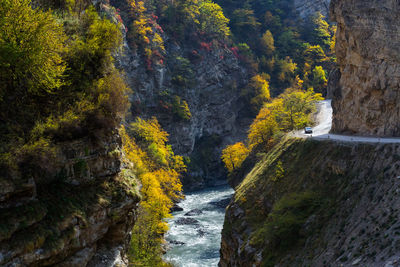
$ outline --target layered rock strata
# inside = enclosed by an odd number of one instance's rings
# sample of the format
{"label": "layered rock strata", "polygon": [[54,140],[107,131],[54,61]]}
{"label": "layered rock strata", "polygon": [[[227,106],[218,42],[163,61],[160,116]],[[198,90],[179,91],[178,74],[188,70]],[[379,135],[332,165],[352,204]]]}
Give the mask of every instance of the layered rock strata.
{"label": "layered rock strata", "polygon": [[82,139],[58,144],[60,149],[55,162],[50,163],[55,171],[51,176],[43,176],[21,177],[17,174],[11,179],[1,180],[0,205],[0,266],[48,266],[52,265],[63,266],[112,266],[119,262],[121,266],[128,264],[124,260],[124,252],[129,239],[129,234],[135,221],[135,211],[140,198],[134,185],[136,181],[134,175],[123,165],[123,156],[121,148],[121,139],[116,131],[96,140]]}
{"label": "layered rock strata", "polygon": [[399,0],[333,0],[331,4],[330,16],[337,24],[337,34],[336,47],[337,61],[340,71],[340,78],[335,86],[332,86],[334,116],[333,121],[333,132],[359,135],[380,136],[400,136],[400,39],[400,9]]}

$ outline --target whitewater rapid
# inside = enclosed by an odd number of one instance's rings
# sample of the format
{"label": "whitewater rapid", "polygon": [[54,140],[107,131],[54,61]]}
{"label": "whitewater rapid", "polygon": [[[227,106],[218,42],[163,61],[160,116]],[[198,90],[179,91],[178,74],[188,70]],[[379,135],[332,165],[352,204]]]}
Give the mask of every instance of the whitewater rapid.
{"label": "whitewater rapid", "polygon": [[210,267],[218,265],[220,255],[219,252],[221,240],[221,232],[223,225],[225,213],[225,207],[229,201],[233,194],[233,190],[228,186],[212,188],[187,194],[185,199],[178,205],[183,208],[183,211],[173,213],[173,218],[169,220],[170,229],[166,235],[166,239],[168,243],[169,249],[163,258],[177,267]]}

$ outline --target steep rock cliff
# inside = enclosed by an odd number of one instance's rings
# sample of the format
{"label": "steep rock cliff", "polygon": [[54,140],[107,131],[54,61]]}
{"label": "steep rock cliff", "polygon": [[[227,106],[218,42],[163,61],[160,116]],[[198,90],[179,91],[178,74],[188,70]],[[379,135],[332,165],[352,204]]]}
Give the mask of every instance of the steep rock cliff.
{"label": "steep rock cliff", "polygon": [[400,6],[398,0],[369,0],[365,1],[357,0],[334,0],[331,4],[331,19],[337,22],[337,37],[336,46],[337,60],[340,70],[340,78],[333,91],[334,101],[332,102],[334,111],[333,132],[362,135],[399,136],[400,107],[398,103],[400,99],[399,89],[400,85],[400,48],[399,44],[400,24]]}
{"label": "steep rock cliff", "polygon": [[399,173],[400,161],[399,157],[400,145],[389,145],[343,144],[328,141],[324,142],[288,139],[278,145],[260,161],[237,189],[234,197],[227,210],[222,237],[221,257],[220,266],[396,266],[391,264],[398,261],[400,254],[399,216],[400,202],[398,197],[400,185]]}
{"label": "steep rock cliff", "polygon": [[[120,68],[124,70],[129,84],[133,91],[131,98],[133,119],[136,115],[145,118],[156,117],[162,126],[169,134],[169,140],[175,153],[191,157],[188,174],[183,180],[186,189],[193,189],[222,182],[227,177],[220,158],[222,149],[227,145],[239,140],[246,134],[245,130],[252,120],[244,101],[241,97],[242,90],[247,84],[250,75],[247,69],[240,63],[239,55],[230,49],[228,45],[222,41],[211,40],[203,40],[195,33],[186,40],[178,40],[176,36],[170,36],[162,30],[165,25],[155,23],[154,29],[164,40],[165,51],[158,63],[150,65],[141,51],[131,47],[125,35],[125,42],[124,51],[117,56]],[[170,103],[177,97],[187,102],[191,115],[191,119],[184,119],[177,117]],[[131,21],[127,12],[126,0],[115,0],[110,2],[112,6],[120,9],[122,18],[129,34],[129,30]],[[180,76],[183,72],[189,73],[185,85],[179,85],[174,79],[179,71]]]}
{"label": "steep rock cliff", "polygon": [[322,12],[320,13],[327,17],[329,13],[329,8],[330,0],[294,0],[294,6],[296,10],[301,18],[306,18],[316,13],[317,12]]}
{"label": "steep rock cliff", "polygon": [[[122,64],[132,88],[134,88],[133,103],[140,103],[140,115],[148,118],[155,116],[170,135],[170,141],[173,148],[176,153],[191,157],[193,163],[188,177],[184,180],[184,184],[190,188],[213,184],[219,179],[223,179],[225,175],[220,159],[221,149],[246,135],[244,130],[249,123],[245,116],[240,117],[240,113],[244,106],[244,102],[240,100],[240,93],[246,82],[246,70],[239,65],[239,61],[228,49],[221,47],[216,47],[211,51],[199,51],[200,61],[191,63],[195,79],[191,87],[182,90],[171,84],[173,59],[171,65],[157,66],[152,72],[147,71],[140,55],[130,54],[132,50],[126,50],[127,61]],[[172,113],[162,107],[162,93],[170,96],[177,95],[187,102],[192,115],[191,120],[177,120]],[[188,57],[193,51],[193,47],[183,47],[172,41],[166,44],[167,54],[177,56]]]}
{"label": "steep rock cliff", "polygon": [[123,255],[125,246],[129,240],[129,234],[135,221],[135,211],[139,198],[136,187],[135,177],[123,162],[124,157],[121,151],[121,140],[117,131],[99,137],[97,141],[86,138],[58,144],[60,148],[55,162],[49,163],[54,170],[53,176],[36,176],[22,177],[17,174],[11,179],[1,179],[0,208],[0,266],[47,266],[57,264],[57,266],[85,266],[89,264],[99,267],[99,259],[102,266],[113,266],[117,263],[125,265]]}

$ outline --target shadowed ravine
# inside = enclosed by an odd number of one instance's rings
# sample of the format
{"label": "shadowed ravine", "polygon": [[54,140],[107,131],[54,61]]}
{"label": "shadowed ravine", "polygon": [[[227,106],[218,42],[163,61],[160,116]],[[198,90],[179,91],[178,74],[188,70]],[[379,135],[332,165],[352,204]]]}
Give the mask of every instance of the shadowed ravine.
{"label": "shadowed ravine", "polygon": [[170,248],[165,256],[166,260],[174,264],[174,266],[184,267],[205,266],[217,266],[220,257],[219,253],[221,237],[221,232],[223,225],[225,212],[225,208],[233,194],[233,190],[227,186],[217,187],[187,194],[185,199],[178,205],[184,209],[178,212],[173,213],[173,218],[169,221],[170,229],[166,236]]}

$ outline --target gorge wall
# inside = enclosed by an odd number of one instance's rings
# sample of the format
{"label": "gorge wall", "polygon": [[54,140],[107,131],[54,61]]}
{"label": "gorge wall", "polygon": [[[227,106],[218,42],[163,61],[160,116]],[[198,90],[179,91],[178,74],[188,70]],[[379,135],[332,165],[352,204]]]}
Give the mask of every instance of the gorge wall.
{"label": "gorge wall", "polygon": [[14,173],[14,178],[0,180],[0,266],[47,266],[51,265],[64,266],[111,266],[118,264],[125,267],[124,256],[125,246],[130,239],[129,234],[135,221],[135,210],[140,199],[136,187],[138,183],[132,184],[135,179],[129,165],[124,163],[124,158],[121,148],[121,139],[117,130],[103,134],[97,141],[85,138],[59,144],[60,149],[54,162],[49,162],[48,167],[51,171],[51,175],[38,175],[22,176],[18,173]]}
{"label": "gorge wall", "polygon": [[331,2],[330,18],[337,22],[337,38],[336,45],[337,61],[341,75],[336,75],[336,83],[332,88],[334,100],[333,105],[334,115],[332,132],[362,135],[391,136],[400,136],[400,130],[399,123],[400,119],[399,93],[400,85],[400,48],[399,43],[400,25],[399,21],[400,13],[400,6],[398,0],[369,0],[365,1],[353,0],[335,0]]}
{"label": "gorge wall", "polygon": [[[186,190],[196,189],[225,182],[226,174],[220,158],[222,149],[229,144],[239,140],[246,135],[246,129],[252,120],[241,94],[243,89],[247,84],[250,75],[246,67],[240,63],[239,57],[224,41],[210,40],[203,40],[194,32],[186,40],[178,40],[176,36],[169,35],[161,29],[166,25],[155,23],[154,30],[161,36],[164,41],[165,50],[162,56],[162,61],[149,67],[143,54],[129,45],[126,36],[124,50],[117,58],[120,68],[124,70],[129,84],[134,91],[131,97],[132,109],[132,117],[139,116],[143,118],[156,117],[162,126],[169,134],[169,141],[175,153],[189,157],[191,161],[187,175],[182,179]],[[173,110],[174,107],[170,105],[178,96],[181,101],[186,101],[191,114],[191,119],[184,119],[177,117]],[[125,0],[111,1],[112,6],[128,11]],[[128,14],[120,12],[125,24],[129,27],[130,21]],[[182,76],[188,81],[180,85],[176,80],[177,76]]]}
{"label": "gorge wall", "polygon": [[[241,138],[247,133],[242,130],[247,128],[250,120],[240,114],[241,110],[245,108],[240,98],[240,92],[247,82],[247,73],[245,68],[240,66],[238,60],[228,48],[217,47],[210,51],[199,49],[198,55],[201,59],[190,63],[195,79],[189,88],[182,89],[171,84],[173,64],[177,64],[171,55],[169,65],[157,66],[152,72],[148,72],[140,55],[134,54],[128,49],[123,67],[131,85],[135,90],[133,97],[133,103],[140,103],[140,116],[147,118],[155,116],[163,127],[169,134],[172,147],[176,153],[190,157],[192,162],[188,175],[183,181],[187,189],[193,189],[213,184],[225,178],[225,173],[220,160],[221,150],[227,145]],[[187,102],[192,116],[189,120],[177,120],[171,112],[163,108],[163,94],[176,95]],[[189,58],[195,48],[191,45],[184,48],[172,40],[166,44],[167,54]]]}
{"label": "gorge wall", "polygon": [[[40,100],[32,95],[14,97],[31,99],[30,105],[23,101],[13,105],[12,100],[3,101],[1,114],[0,177],[0,266],[128,266],[126,254],[140,199],[139,182],[134,172],[136,167],[126,159],[120,132],[120,126],[127,103],[124,90],[118,91],[116,84],[103,87],[108,93],[101,98],[117,100],[114,107],[105,112],[100,108],[94,84],[109,75],[109,71],[115,69],[112,59],[109,55],[115,50],[109,47],[100,53],[92,49],[80,50],[78,61],[82,64],[79,68],[71,64],[67,70],[75,71],[79,80],[76,84],[70,73],[62,73],[63,81],[57,81],[64,86],[42,94]],[[8,20],[13,21],[15,14],[23,18],[14,24],[20,27],[17,33],[25,33],[17,38],[28,47],[26,57],[41,57],[55,59],[50,51],[67,45],[56,38],[55,29],[68,33],[65,37],[69,45],[63,52],[74,50],[72,43],[77,40],[83,47],[87,39],[78,34],[95,25],[102,25],[103,32],[115,32],[114,39],[120,39],[117,26],[101,19],[95,7],[78,14],[58,2],[50,1],[14,1],[1,4],[3,22]],[[40,87],[41,80],[50,78],[52,70],[47,69],[39,76],[34,76],[33,85]],[[12,86],[4,90],[2,81],[1,90],[10,96],[17,88],[25,93],[30,91],[29,86]],[[91,107],[91,113],[74,110],[80,100]],[[97,32],[91,37],[106,43],[105,37]],[[51,12],[44,12],[51,7],[58,14],[57,23]],[[2,38],[1,50],[10,45],[10,41]],[[39,52],[32,52],[31,39],[37,44]],[[80,1],[82,11],[92,1]],[[75,27],[69,29],[65,17],[74,22]],[[17,111],[13,116],[5,116],[7,110]],[[48,43],[42,40],[42,36],[51,36]],[[56,65],[67,64],[60,58]],[[14,124],[24,129],[16,132]],[[90,67],[84,64],[85,60],[91,61]],[[23,76],[24,83],[32,84]],[[20,54],[15,58],[26,58]],[[85,20],[87,29],[81,23]],[[37,62],[34,68],[40,68]],[[33,114],[29,119],[26,114]],[[119,74],[113,77],[118,80]],[[45,106],[48,110],[39,109]],[[120,44],[116,41],[116,49]],[[10,69],[17,63],[12,63]],[[107,101],[107,106],[113,105]]]}

